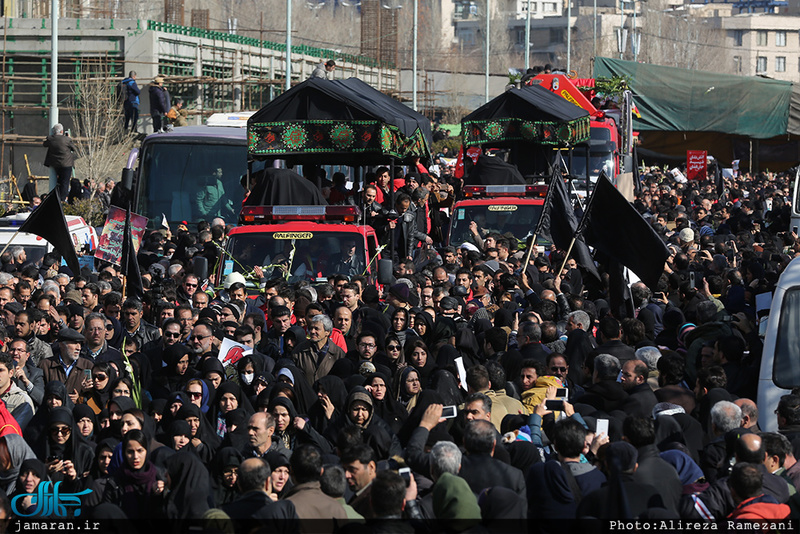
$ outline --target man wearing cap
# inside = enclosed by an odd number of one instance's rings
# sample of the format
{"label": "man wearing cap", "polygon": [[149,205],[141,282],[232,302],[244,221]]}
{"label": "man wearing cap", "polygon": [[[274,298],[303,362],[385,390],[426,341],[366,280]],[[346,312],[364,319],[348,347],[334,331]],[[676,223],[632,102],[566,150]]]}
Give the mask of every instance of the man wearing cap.
{"label": "man wearing cap", "polygon": [[78,397],[91,387],[91,381],[86,379],[86,370],[90,371],[93,367],[92,362],[80,356],[81,347],[85,337],[71,328],[62,328],[58,333],[58,344],[57,351],[53,356],[42,361],[39,365],[43,372],[45,383],[55,380],[65,384],[67,392],[74,404]]}
{"label": "man wearing cap", "polygon": [[80,305],[71,303],[67,306],[68,314],[68,326],[73,329],[83,334],[84,330],[84,326],[85,308]]}
{"label": "man wearing cap", "polygon": [[399,283],[390,287],[389,292],[386,298],[386,301],[395,308],[399,308],[410,309],[409,299],[410,297],[410,291],[407,285],[403,283]]}
{"label": "man wearing cap", "polygon": [[[39,365],[42,361],[53,356],[52,348],[45,342],[37,337],[37,328],[38,323],[41,318],[41,312],[33,309],[28,311],[22,310],[18,311],[13,322],[16,336],[25,340],[28,344],[28,348],[30,352],[30,358],[34,366]],[[12,304],[20,305],[17,303],[7,303],[6,308],[13,308]]]}

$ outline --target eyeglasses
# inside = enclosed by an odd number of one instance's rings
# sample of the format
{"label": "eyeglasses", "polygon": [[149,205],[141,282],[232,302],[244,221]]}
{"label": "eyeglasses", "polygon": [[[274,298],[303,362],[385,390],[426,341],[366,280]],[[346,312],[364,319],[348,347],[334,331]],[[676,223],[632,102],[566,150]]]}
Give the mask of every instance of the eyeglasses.
{"label": "eyeglasses", "polygon": [[202,396],[202,392],[197,392],[191,391],[193,392],[187,392],[188,395],[192,398],[201,398]]}
{"label": "eyeglasses", "polygon": [[70,435],[72,430],[68,427],[55,427],[51,429],[51,434],[54,435]]}
{"label": "eyeglasses", "polygon": [[210,335],[200,336],[195,335],[194,338],[194,339],[198,340],[202,340],[213,336]]}
{"label": "eyeglasses", "polygon": [[567,368],[565,367],[558,367],[554,366],[549,369],[553,372],[567,372]]}
{"label": "eyeglasses", "polygon": [[168,332],[163,333],[164,337],[174,338],[178,338],[180,337],[180,333]]}
{"label": "eyeglasses", "polygon": [[359,346],[365,348],[376,348],[376,344],[372,343],[360,343]]}
{"label": "eyeglasses", "polygon": [[390,351],[399,351],[401,347],[399,346],[401,345],[387,345],[387,349]]}

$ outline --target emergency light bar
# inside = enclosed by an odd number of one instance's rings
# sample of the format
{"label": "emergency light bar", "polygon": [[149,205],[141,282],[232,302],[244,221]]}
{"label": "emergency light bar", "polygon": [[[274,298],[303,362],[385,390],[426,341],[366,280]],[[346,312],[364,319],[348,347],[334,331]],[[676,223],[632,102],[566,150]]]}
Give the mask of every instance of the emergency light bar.
{"label": "emergency light bar", "polygon": [[245,223],[281,221],[330,221],[355,222],[360,213],[358,206],[293,206],[243,206],[241,213],[241,220]]}
{"label": "emergency light bar", "polygon": [[484,196],[489,197],[507,196],[516,197],[524,196],[525,197],[546,197],[547,185],[490,185],[488,186],[467,186],[463,187],[463,193],[466,198],[472,198]]}

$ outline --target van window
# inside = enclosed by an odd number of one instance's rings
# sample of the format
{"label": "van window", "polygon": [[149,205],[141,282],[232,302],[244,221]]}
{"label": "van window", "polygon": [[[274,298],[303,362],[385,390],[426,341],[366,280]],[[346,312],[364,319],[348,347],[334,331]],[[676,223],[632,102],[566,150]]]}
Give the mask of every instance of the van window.
{"label": "van window", "polygon": [[786,291],[782,302],[776,340],[773,368],[773,381],[778,387],[788,389],[800,386],[800,287],[795,287]]}

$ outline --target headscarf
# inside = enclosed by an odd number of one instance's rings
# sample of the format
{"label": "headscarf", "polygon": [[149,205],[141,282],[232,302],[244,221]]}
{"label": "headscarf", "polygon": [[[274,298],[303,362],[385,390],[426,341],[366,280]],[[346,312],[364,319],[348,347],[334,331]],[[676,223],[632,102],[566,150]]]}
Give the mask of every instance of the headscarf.
{"label": "headscarf", "polygon": [[[363,429],[365,429],[370,426],[374,415],[374,411],[373,400],[370,394],[361,386],[357,386],[352,390],[348,396],[346,404],[346,416],[350,424],[357,426]],[[356,401],[364,402],[367,406],[369,412],[369,416],[364,424],[358,424],[351,419],[351,408]]]}
{"label": "headscarf", "polygon": [[699,479],[704,477],[704,473],[691,457],[682,451],[674,450],[669,450],[660,453],[660,457],[674,467],[678,474],[683,486],[693,484]]}
{"label": "headscarf", "polygon": [[184,524],[186,520],[201,517],[209,509],[208,498],[210,491],[209,473],[199,458],[194,454],[187,452],[179,452],[167,459],[166,465],[170,483],[170,491],[167,496],[166,503],[166,516],[176,524],[174,531],[181,531],[180,525]]}
{"label": "headscarf", "polygon": [[507,520],[518,520],[527,518],[527,500],[512,490],[501,486],[496,486],[487,488],[480,492],[478,499],[484,526],[488,528],[490,532],[506,532]]}
{"label": "headscarf", "polygon": [[293,404],[290,399],[282,396],[277,396],[271,400],[268,407],[268,412],[271,414],[273,410],[276,406],[283,406],[288,412],[290,421],[285,431],[279,431],[276,424],[274,436],[282,441],[283,441],[285,447],[290,450],[292,449],[292,440],[294,425],[294,420],[297,415],[297,413]]}
{"label": "headscarf", "polygon": [[478,504],[476,497],[464,479],[450,473],[443,473],[434,485],[432,494],[434,515],[438,520],[443,521],[453,530],[460,532],[472,527],[481,522],[481,510]]}
{"label": "headscarf", "polygon": [[386,392],[383,400],[378,400],[371,393],[373,404],[374,413],[389,425],[394,433],[397,434],[408,415],[408,413],[396,399],[392,390],[390,378],[385,374],[378,371],[367,376],[363,381],[364,386],[371,385],[374,378],[382,379],[386,387]]}
{"label": "headscarf", "polygon": [[330,420],[325,417],[325,411],[317,395],[314,402],[308,412],[310,424],[318,431],[322,433],[330,422],[337,419],[341,407],[344,406],[347,396],[347,392],[341,378],[331,375],[326,375],[317,380],[314,384],[313,389],[315,393],[319,393],[321,387],[335,408]]}
{"label": "headscarf", "polygon": [[[295,395],[295,404],[299,414],[307,414],[309,408],[314,401],[316,397],[303,371],[293,364],[279,362],[276,366],[276,370],[283,369],[289,370],[294,378],[293,387]],[[290,360],[282,360],[285,362]]]}
{"label": "headscarf", "polygon": [[114,334],[112,336],[111,340],[107,341],[108,345],[114,348],[121,350],[122,344],[124,337],[124,331],[120,321],[115,318],[110,317],[106,317],[107,320],[110,321],[113,327]]}
{"label": "headscarf", "polygon": [[78,404],[72,409],[73,418],[76,423],[85,418],[90,419],[93,425],[93,432],[89,437],[83,439],[93,440],[98,433],[97,417],[91,407],[85,404]]}
{"label": "headscarf", "polygon": [[[415,395],[412,395],[406,391],[405,384],[407,379],[411,372],[415,372],[420,379],[420,383],[422,387],[420,372],[415,368],[410,366],[403,369],[398,375],[395,383],[397,390],[397,400],[408,410],[410,405],[413,410],[413,403]],[[424,391],[424,388],[419,392]]]}

